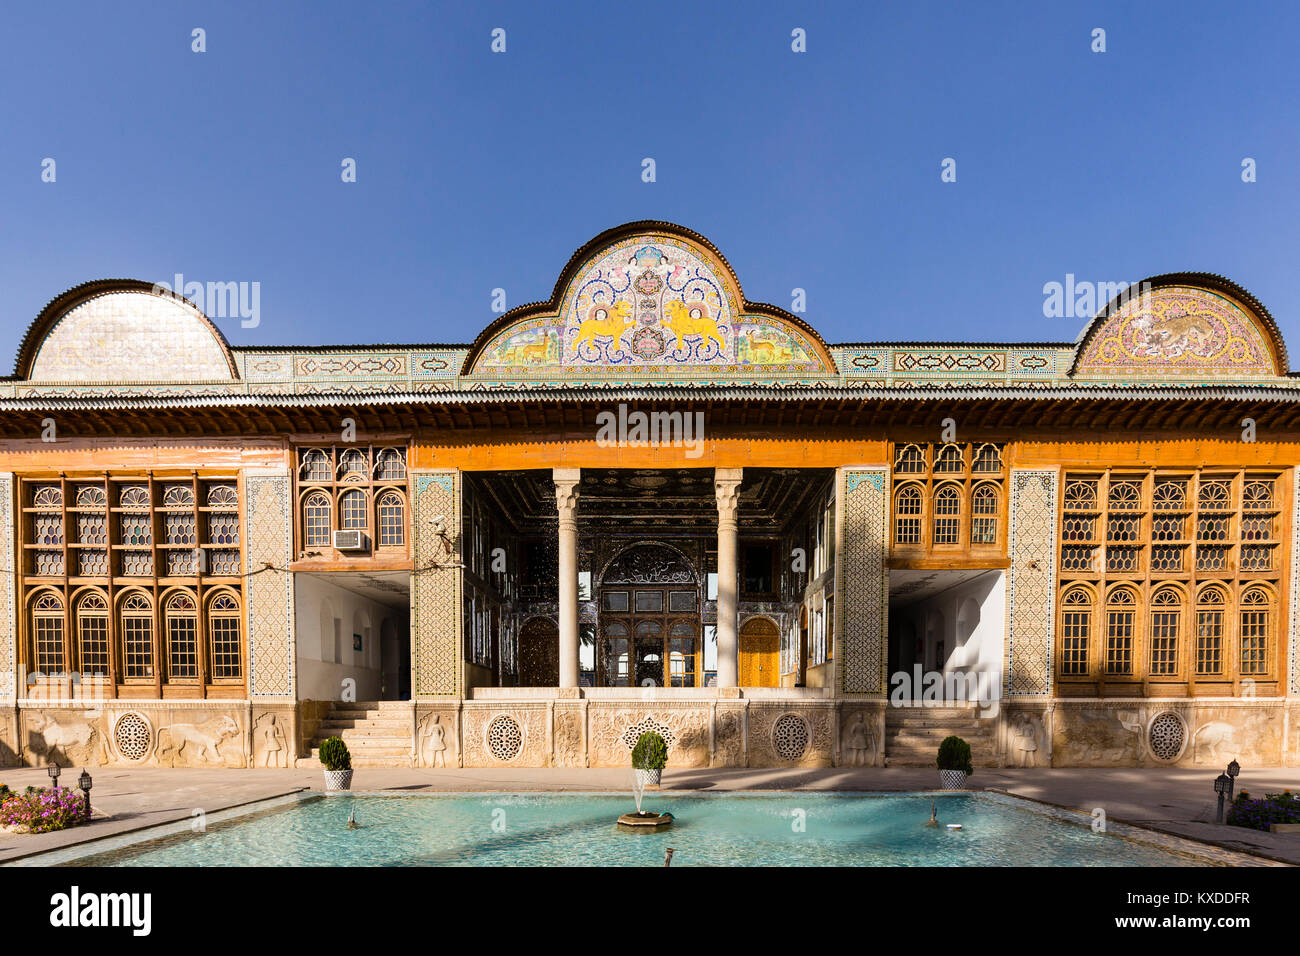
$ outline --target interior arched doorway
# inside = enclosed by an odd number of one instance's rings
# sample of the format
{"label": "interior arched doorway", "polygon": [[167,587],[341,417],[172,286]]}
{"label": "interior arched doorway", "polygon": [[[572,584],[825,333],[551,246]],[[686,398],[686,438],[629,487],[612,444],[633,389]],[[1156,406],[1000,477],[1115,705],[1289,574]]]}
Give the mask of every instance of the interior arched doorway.
{"label": "interior arched doorway", "polygon": [[599,620],[596,686],[658,686],[693,687],[702,685],[703,657],[700,646],[701,614],[701,581],[689,559],[676,548],[656,542],[643,542],[625,549],[606,565],[599,582]]}
{"label": "interior arched doorway", "polygon": [[559,681],[558,626],[552,619],[538,617],[526,622],[520,632],[518,645],[519,675],[519,686],[542,687],[558,687]]}
{"label": "interior arched doorway", "polygon": [[780,643],[779,630],[776,624],[768,618],[757,617],[747,620],[741,627],[739,637],[739,684],[743,687],[777,687],[779,683],[779,663]]}

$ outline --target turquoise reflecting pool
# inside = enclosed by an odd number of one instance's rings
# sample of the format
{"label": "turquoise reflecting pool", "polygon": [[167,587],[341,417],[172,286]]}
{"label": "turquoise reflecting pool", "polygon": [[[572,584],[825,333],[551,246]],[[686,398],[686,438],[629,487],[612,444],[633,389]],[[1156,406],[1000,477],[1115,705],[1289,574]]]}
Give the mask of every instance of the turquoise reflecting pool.
{"label": "turquoise reflecting pool", "polygon": [[[674,813],[675,826],[660,833],[628,832],[614,824],[618,814],[634,809],[630,795],[556,794],[357,794],[292,798],[277,808],[210,824],[202,834],[186,830],[77,859],[51,859],[47,861],[100,866],[365,866],[524,865],[661,866],[668,846],[675,849],[672,866],[1001,866],[1187,866],[1211,861],[1109,833],[1095,833],[1087,826],[1009,798],[985,795],[775,793],[709,794],[668,792],[646,793],[645,808]],[[937,800],[940,828],[926,828],[932,798]],[[348,817],[354,810],[359,829],[347,829]],[[948,823],[961,823],[961,831],[947,830]]]}

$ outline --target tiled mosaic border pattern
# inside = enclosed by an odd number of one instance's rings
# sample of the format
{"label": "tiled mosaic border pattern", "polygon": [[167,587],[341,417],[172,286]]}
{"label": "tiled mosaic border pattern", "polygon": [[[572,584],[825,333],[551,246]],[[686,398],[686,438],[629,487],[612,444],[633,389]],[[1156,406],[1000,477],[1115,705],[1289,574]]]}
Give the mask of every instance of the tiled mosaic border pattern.
{"label": "tiled mosaic border pattern", "polygon": [[15,670],[17,658],[16,640],[17,636],[15,545],[14,496],[15,481],[13,473],[0,473],[0,575],[4,575],[0,587],[0,701],[11,702],[16,698],[16,685]]}
{"label": "tiled mosaic border pattern", "polygon": [[245,474],[245,536],[246,604],[249,657],[249,691],[251,697],[294,698],[296,646],[294,622],[294,591],[292,574],[287,571],[291,558],[293,514],[291,480],[287,472],[269,474]]}
{"label": "tiled mosaic border pattern", "polygon": [[1004,696],[1046,696],[1051,694],[1055,603],[1055,568],[1058,473],[1054,470],[1012,469],[1008,553],[1010,563],[1007,593],[1007,641],[1004,664]]}
{"label": "tiled mosaic border pattern", "polygon": [[[462,572],[458,566],[462,555],[462,479],[459,471],[412,471],[415,494],[412,518],[413,554],[411,619],[413,687],[417,699],[458,697],[461,680]],[[435,533],[432,520],[443,516],[447,536],[453,544],[451,554],[447,553],[441,537]]]}
{"label": "tiled mosaic border pattern", "polygon": [[1300,687],[1296,686],[1300,678],[1300,467],[1293,469],[1291,548],[1290,600],[1289,615],[1289,647],[1288,696],[1300,698]]}
{"label": "tiled mosaic border pattern", "polygon": [[839,469],[837,497],[840,504],[837,509],[836,616],[834,659],[838,661],[840,689],[843,694],[884,695],[887,686],[888,572],[885,562],[887,547],[887,507],[889,499],[889,474],[884,466]]}

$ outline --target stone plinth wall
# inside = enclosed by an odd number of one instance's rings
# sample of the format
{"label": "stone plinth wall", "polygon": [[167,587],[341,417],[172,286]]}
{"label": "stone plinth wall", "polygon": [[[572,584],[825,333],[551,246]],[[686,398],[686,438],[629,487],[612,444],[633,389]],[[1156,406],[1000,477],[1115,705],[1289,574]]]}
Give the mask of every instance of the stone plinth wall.
{"label": "stone plinth wall", "polygon": [[[1057,700],[1034,712],[1040,751],[1050,738],[1050,767],[1157,767],[1162,766],[1222,768],[1233,759],[1248,767],[1300,765],[1300,703],[1279,699],[1178,698],[1154,699]],[[1005,751],[1007,765],[1018,765],[1019,745],[1029,737],[1025,722],[1017,735],[1009,734]],[[1041,755],[1034,765],[1048,766]]]}
{"label": "stone plinth wall", "polygon": [[108,700],[104,701],[19,701],[17,706],[0,711],[0,760],[7,765],[43,766],[53,760],[63,767],[102,766],[249,767],[251,754],[257,757],[256,766],[291,766],[295,735],[296,712],[293,703],[262,706],[243,701],[207,701]]}
{"label": "stone plinth wall", "polygon": [[586,697],[575,691],[552,691],[558,697],[527,694],[418,706],[418,765],[480,767],[629,767],[632,748],[642,731],[655,731],[666,739],[671,769],[719,767],[825,767],[841,765],[879,765],[883,727],[884,701],[845,701],[808,697],[781,699],[704,695],[673,699]]}

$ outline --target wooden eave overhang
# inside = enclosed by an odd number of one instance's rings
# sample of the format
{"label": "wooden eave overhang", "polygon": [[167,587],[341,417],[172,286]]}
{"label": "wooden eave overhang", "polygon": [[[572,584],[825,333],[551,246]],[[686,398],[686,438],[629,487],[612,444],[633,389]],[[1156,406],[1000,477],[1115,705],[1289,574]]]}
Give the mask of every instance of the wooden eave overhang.
{"label": "wooden eave overhang", "polygon": [[29,398],[0,400],[0,438],[37,439],[44,419],[54,418],[61,436],[92,437],[233,435],[254,436],[337,432],[344,417],[366,431],[441,431],[488,439],[493,429],[557,432],[595,429],[597,414],[625,403],[629,409],[704,412],[708,428],[799,429],[814,438],[818,429],[931,429],[946,416],[982,433],[1054,430],[1085,432],[1181,431],[1195,433],[1240,429],[1243,418],[1253,418],[1260,435],[1300,429],[1300,389],[1285,384],[1204,386],[951,387],[910,388],[848,387],[647,387],[538,389],[503,391],[341,395],[264,395],[82,398]]}

